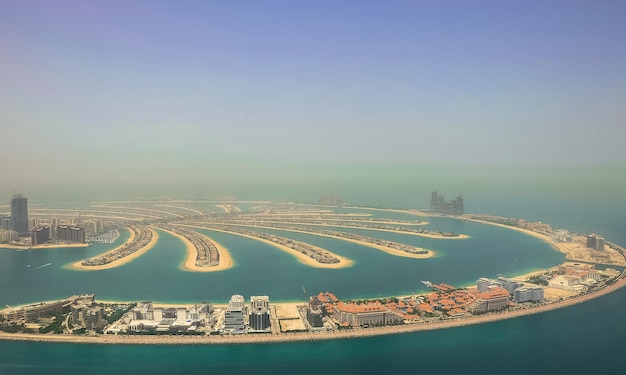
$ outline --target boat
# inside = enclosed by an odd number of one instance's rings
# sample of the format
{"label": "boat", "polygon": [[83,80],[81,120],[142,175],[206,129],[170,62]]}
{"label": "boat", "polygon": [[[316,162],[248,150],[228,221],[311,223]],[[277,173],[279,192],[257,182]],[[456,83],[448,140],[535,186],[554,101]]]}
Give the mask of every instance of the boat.
{"label": "boat", "polygon": [[421,283],[430,288],[431,286],[432,288],[432,283],[430,281],[426,281],[422,280]]}

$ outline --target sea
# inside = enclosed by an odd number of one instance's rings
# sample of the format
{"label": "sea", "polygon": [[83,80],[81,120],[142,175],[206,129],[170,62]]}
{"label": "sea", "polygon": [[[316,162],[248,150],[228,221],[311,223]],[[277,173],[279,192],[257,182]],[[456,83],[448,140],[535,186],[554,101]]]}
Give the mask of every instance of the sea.
{"label": "sea", "polygon": [[[235,267],[227,271],[214,273],[189,273],[178,269],[185,256],[184,246],[176,238],[162,232],[156,247],[131,263],[111,270],[84,272],[68,269],[67,264],[105,251],[128,238],[125,230],[115,244],[98,244],[85,249],[78,248],[20,251],[0,249],[0,303],[4,306],[61,298],[78,293],[95,293],[98,299],[125,300],[145,300],[186,303],[204,301],[224,304],[232,294],[269,295],[272,301],[302,301],[309,295],[328,290],[345,299],[412,294],[426,291],[420,281],[443,282],[460,286],[472,285],[478,277],[512,276],[559,264],[565,257],[536,238],[498,227],[445,218],[423,218],[381,211],[364,211],[379,217],[428,221],[427,228],[467,234],[471,238],[463,240],[444,240],[381,232],[352,231],[435,250],[436,257],[422,260],[396,257],[365,247],[339,240],[276,230],[271,232],[312,243],[354,260],[353,267],[337,270],[308,268],[287,254],[256,241],[219,232],[202,231],[229,249],[235,261]],[[488,374],[569,373],[621,373],[622,345],[626,338],[626,288],[597,299],[559,310],[492,323],[439,330],[363,338],[287,343],[176,346],[172,345],[128,346],[0,341],[0,374],[183,374],[227,371],[233,373],[251,372],[272,374],[367,373],[441,374],[452,373]],[[610,241],[626,247],[625,207],[621,201],[600,205],[595,201],[542,201],[539,197],[518,199],[504,208],[490,200],[473,203],[476,211],[545,222],[581,233],[598,232]]]}

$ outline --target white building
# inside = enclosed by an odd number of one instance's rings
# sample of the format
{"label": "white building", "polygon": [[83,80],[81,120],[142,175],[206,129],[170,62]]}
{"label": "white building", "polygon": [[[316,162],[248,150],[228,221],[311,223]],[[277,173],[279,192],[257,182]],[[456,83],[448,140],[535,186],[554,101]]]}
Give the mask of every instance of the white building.
{"label": "white building", "polygon": [[244,315],[245,317],[245,301],[243,296],[239,295],[233,295],[229,301],[229,305],[225,313],[224,320],[224,330],[229,332],[238,333],[243,333],[245,328]]}
{"label": "white building", "polygon": [[531,301],[535,302],[539,302],[544,300],[544,289],[541,287],[520,287],[514,290],[514,297],[515,301],[520,303],[523,302]]}
{"label": "white building", "polygon": [[584,292],[589,288],[585,285],[580,284],[580,278],[576,276],[570,275],[558,275],[549,281],[549,286],[555,288],[575,292]]}
{"label": "white building", "polygon": [[18,236],[18,232],[11,230],[1,230],[0,228],[0,243],[4,242],[8,242],[17,240]]}

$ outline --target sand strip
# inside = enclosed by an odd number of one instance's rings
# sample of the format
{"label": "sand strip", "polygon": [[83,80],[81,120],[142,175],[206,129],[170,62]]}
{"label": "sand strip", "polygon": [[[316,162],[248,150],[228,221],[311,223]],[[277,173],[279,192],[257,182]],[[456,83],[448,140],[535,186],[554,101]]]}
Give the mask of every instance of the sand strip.
{"label": "sand strip", "polygon": [[358,240],[314,232],[312,232],[301,230],[277,228],[253,225],[231,224],[222,224],[227,225],[249,227],[264,229],[279,230],[294,232],[319,236],[331,238],[345,241],[380,250],[392,255],[410,258],[422,259],[429,258],[435,255],[434,251],[415,247],[418,250],[424,250],[428,252],[427,254],[413,254],[392,248]]}
{"label": "sand strip", "polygon": [[224,247],[209,237],[194,231],[195,235],[203,237],[214,244],[219,253],[219,264],[215,266],[205,267],[200,267],[196,265],[197,250],[191,241],[181,234],[159,227],[158,229],[163,231],[181,240],[185,245],[187,253],[186,258],[178,268],[184,271],[195,272],[213,272],[226,270],[233,267],[234,265],[231,255],[227,248]]}
{"label": "sand strip", "polygon": [[308,266],[319,268],[337,269],[349,267],[353,265],[354,261],[313,245],[307,244],[309,246],[315,247],[331,254],[336,258],[339,259],[339,263],[320,263],[309,257],[295,250],[283,245],[268,240],[245,234],[219,229],[188,225],[181,225],[180,226],[196,228],[221,232],[244,237],[262,242],[263,242],[278,249],[286,252],[296,257],[298,261]]}
{"label": "sand strip", "polygon": [[[83,260],[64,266],[65,267],[73,270],[86,271],[93,271],[109,269],[121,266],[131,262],[142,255],[155,246],[157,242],[159,237],[157,232],[150,228],[146,229],[152,232],[152,237],[149,243],[141,249],[138,250],[129,255],[122,258],[109,263],[103,265],[93,266],[85,266],[81,264]],[[129,243],[135,236],[134,231],[131,230],[131,237],[122,245],[106,253],[109,253],[114,251]],[[105,254],[99,255],[101,256]]]}
{"label": "sand strip", "polygon": [[[384,228],[363,227],[343,225],[337,224],[325,224],[302,222],[292,222],[270,221],[262,221],[262,223],[288,224],[299,225],[304,225],[328,227],[332,227],[354,229],[364,230],[379,231],[401,234],[411,235],[429,238],[440,239],[466,239],[470,237],[461,233],[457,237],[452,237],[435,234],[431,234],[397,230]],[[224,225],[230,225],[225,223]]]}

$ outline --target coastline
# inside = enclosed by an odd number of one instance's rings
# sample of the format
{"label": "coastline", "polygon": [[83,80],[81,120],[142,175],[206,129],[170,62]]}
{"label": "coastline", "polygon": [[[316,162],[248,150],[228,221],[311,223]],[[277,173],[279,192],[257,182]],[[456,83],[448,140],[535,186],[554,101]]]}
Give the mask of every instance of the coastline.
{"label": "coastline", "polygon": [[285,229],[253,225],[229,224],[227,225],[240,226],[264,229],[281,230],[312,235],[326,237],[341,240],[358,244],[364,246],[377,249],[392,255],[403,257],[421,259],[429,258],[434,256],[436,253],[432,250],[414,247],[417,249],[427,251],[427,254],[413,254],[387,247],[363,241],[347,238],[334,236],[326,234],[290,229]]}
{"label": "coastline", "polygon": [[[81,264],[82,260],[66,265],[67,268],[78,271],[95,271],[109,269],[125,265],[125,264],[129,263],[145,253],[156,245],[159,237],[157,232],[151,228],[147,228],[152,232],[152,237],[149,243],[141,249],[140,249],[125,257],[103,265],[93,266],[85,266]],[[107,253],[114,251],[124,246],[134,239],[135,235],[134,231],[130,230],[131,235],[127,241],[123,244],[108,252]]]}
{"label": "coastline", "polygon": [[25,246],[21,246],[6,244],[0,244],[0,249],[26,250],[38,250],[56,248],[75,248],[82,247],[86,248],[90,245],[87,243],[76,243],[58,244],[44,244],[27,247]]}
{"label": "coastline", "polygon": [[175,232],[162,228],[158,228],[161,230],[175,237],[176,237],[184,243],[186,248],[186,257],[179,267],[180,270],[191,272],[214,272],[226,270],[232,268],[234,265],[231,255],[227,248],[224,247],[209,237],[196,232],[198,236],[203,236],[214,244],[219,253],[219,263],[217,266],[207,267],[200,267],[195,264],[195,262],[197,255],[197,251],[194,245],[185,237]]}
{"label": "coastline", "polygon": [[211,345],[234,344],[253,344],[341,339],[358,338],[454,328],[464,326],[488,323],[547,312],[579,304],[606,295],[626,286],[626,280],[620,278],[611,285],[594,293],[527,309],[478,316],[467,318],[445,320],[437,322],[410,324],[398,326],[372,327],[365,329],[346,330],[330,332],[313,333],[309,332],[301,333],[285,333],[269,335],[211,336],[135,336],[113,335],[85,336],[39,334],[15,334],[0,332],[0,340],[58,343],[131,345]]}
{"label": "coastline", "polygon": [[[211,230],[220,232],[244,237],[263,242],[296,257],[299,262],[311,267],[318,268],[337,269],[351,267],[354,263],[354,261],[331,252],[325,249],[322,250],[331,254],[339,260],[339,263],[320,263],[301,253],[286,246],[264,239],[240,233],[211,228],[201,227],[202,226],[185,225],[181,224],[180,226],[189,227],[207,230]],[[322,249],[316,246],[315,246],[317,249]]]}

